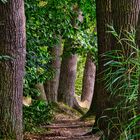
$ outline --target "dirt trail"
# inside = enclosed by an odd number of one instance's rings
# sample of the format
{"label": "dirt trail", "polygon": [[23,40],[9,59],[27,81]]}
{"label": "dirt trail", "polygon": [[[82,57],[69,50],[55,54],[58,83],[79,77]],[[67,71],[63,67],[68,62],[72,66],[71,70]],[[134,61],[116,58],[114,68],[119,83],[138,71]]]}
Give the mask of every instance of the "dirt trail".
{"label": "dirt trail", "polygon": [[91,130],[93,123],[93,121],[81,121],[77,118],[72,117],[64,115],[65,114],[61,114],[57,115],[56,119],[53,124],[49,125],[47,125],[41,126],[48,130],[51,130],[45,134],[37,135],[31,134],[25,136],[27,137],[23,140],[99,140],[99,137],[93,135],[83,136],[85,134]]}

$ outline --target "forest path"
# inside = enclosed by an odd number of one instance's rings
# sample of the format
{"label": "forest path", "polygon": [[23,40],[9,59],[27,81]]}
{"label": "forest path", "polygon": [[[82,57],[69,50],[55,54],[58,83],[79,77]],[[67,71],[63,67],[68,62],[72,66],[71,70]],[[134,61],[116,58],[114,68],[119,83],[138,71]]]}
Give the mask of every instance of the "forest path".
{"label": "forest path", "polygon": [[24,140],[99,140],[99,137],[93,135],[89,135],[85,136],[83,135],[91,131],[94,121],[95,120],[82,121],[80,120],[76,117],[69,116],[65,114],[58,114],[56,117],[55,121],[51,125],[47,125],[41,126],[50,131],[48,131],[44,134],[36,135],[32,134],[34,135],[26,136],[28,137]]}

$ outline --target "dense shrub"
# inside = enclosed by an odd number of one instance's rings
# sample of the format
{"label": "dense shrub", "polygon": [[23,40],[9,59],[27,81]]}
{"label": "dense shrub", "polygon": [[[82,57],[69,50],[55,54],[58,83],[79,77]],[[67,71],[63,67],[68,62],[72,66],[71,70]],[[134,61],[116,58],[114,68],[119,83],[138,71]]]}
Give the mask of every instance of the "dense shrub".
{"label": "dense shrub", "polygon": [[33,101],[32,105],[30,106],[24,106],[23,109],[23,114],[24,130],[27,131],[35,131],[38,126],[45,124],[50,124],[52,122],[54,114],[53,109],[53,105],[49,103],[47,103],[43,101]]}

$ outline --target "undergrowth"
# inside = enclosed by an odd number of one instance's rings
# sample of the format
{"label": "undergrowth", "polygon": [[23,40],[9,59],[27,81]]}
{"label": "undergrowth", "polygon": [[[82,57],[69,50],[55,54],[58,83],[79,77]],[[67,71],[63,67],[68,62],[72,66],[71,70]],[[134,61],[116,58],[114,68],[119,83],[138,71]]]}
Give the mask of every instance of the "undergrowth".
{"label": "undergrowth", "polygon": [[[135,30],[131,30],[131,32],[124,31],[119,34],[115,31],[113,27],[111,27],[110,26],[112,35],[117,39],[118,43],[122,48],[118,50],[114,50],[107,52],[103,54],[106,59],[106,65],[105,63],[106,70],[104,71],[104,75],[105,75],[104,79],[106,86],[107,91],[110,93],[110,101],[111,103],[113,98],[114,99],[112,109],[111,107],[106,110],[108,110],[115,114],[117,116],[112,116],[112,118],[109,118],[108,127],[107,125],[108,134],[115,129],[117,131],[112,133],[114,133],[118,134],[115,140],[139,140],[140,138],[140,126],[139,124],[140,120],[140,116],[138,112],[138,108],[139,104],[138,102],[139,88],[140,65],[140,51],[135,41]],[[127,51],[125,46],[129,47]],[[125,53],[128,52],[129,50],[129,53]]]}
{"label": "undergrowth", "polygon": [[23,117],[24,131],[33,132],[38,132],[42,130],[40,129],[42,128],[38,127],[44,124],[49,124],[53,121],[54,113],[54,108],[53,104],[49,103],[44,102],[46,101],[35,101],[37,100],[33,101],[32,105],[30,106],[24,106],[23,109]]}

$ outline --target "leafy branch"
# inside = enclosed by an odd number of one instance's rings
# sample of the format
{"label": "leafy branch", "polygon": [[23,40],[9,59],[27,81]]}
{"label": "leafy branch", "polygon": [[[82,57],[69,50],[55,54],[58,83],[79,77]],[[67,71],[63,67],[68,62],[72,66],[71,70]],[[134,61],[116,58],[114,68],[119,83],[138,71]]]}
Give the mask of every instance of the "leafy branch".
{"label": "leafy branch", "polygon": [[0,55],[0,61],[5,60],[13,60],[13,58],[7,55]]}
{"label": "leafy branch", "polygon": [[1,2],[5,4],[7,1],[8,0],[1,0]]}

